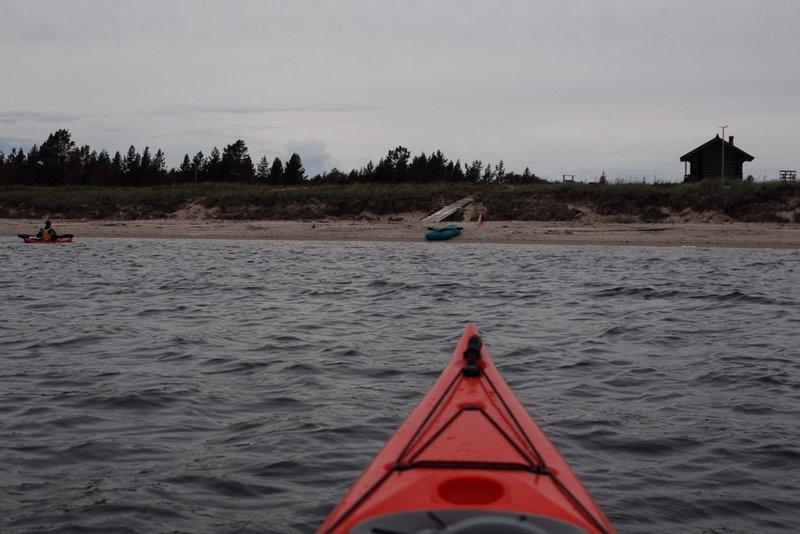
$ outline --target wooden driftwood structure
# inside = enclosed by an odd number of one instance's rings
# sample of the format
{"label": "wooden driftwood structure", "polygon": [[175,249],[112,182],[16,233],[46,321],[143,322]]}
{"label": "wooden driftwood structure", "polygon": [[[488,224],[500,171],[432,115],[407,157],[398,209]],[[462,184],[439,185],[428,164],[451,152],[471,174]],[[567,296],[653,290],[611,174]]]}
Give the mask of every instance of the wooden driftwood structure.
{"label": "wooden driftwood structure", "polygon": [[466,197],[446,206],[434,213],[423,218],[421,222],[430,222],[437,223],[442,221],[452,214],[473,202],[473,197]]}

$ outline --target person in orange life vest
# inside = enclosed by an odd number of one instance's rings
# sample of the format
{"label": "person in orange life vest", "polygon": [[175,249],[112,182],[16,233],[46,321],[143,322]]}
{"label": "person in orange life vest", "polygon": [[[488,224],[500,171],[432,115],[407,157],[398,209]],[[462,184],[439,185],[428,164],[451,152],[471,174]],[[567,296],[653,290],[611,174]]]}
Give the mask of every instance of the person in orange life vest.
{"label": "person in orange life vest", "polygon": [[40,228],[36,236],[38,239],[46,241],[55,241],[57,237],[57,233],[51,226],[51,221],[47,220],[43,228]]}

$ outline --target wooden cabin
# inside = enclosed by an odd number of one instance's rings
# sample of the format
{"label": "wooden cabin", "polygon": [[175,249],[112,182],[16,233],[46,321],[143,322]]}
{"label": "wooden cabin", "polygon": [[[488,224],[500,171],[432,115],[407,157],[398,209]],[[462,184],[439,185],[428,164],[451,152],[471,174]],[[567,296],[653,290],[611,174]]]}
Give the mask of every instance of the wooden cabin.
{"label": "wooden cabin", "polygon": [[[751,161],[755,158],[734,145],[734,137],[730,136],[728,141],[724,141],[718,134],[716,137],[681,157],[680,161],[685,163],[685,170],[684,181],[691,182],[707,179],[743,179],[743,163]],[[724,174],[722,171],[724,159]]]}

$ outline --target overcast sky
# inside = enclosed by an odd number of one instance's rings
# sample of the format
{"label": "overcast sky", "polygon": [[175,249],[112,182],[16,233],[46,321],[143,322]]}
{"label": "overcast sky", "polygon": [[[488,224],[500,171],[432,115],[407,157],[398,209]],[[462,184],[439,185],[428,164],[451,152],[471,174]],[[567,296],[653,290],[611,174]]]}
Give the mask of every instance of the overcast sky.
{"label": "overcast sky", "polygon": [[414,155],[440,150],[450,159],[495,164],[502,159],[507,170],[521,172],[526,168],[550,180],[567,173],[591,182],[604,171],[610,179],[682,180],[684,169],[679,157],[722,132],[735,136],[735,144],[756,158],[743,169],[758,178],[774,179],[779,169],[800,169],[800,0],[322,0],[139,0],[132,2],[101,0],[0,0],[0,150],[8,154],[13,146],[28,150],[59,128],[69,129],[76,144],[125,153],[130,145],[164,149],[169,167],[178,166],[184,157],[244,140],[254,161],[300,154],[309,175],[336,167],[345,171],[376,161],[397,145],[406,146]]}

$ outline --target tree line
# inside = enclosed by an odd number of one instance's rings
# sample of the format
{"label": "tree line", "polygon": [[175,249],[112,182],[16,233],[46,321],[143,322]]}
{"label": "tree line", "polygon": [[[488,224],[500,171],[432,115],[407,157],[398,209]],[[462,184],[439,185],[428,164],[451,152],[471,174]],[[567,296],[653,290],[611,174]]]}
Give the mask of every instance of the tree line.
{"label": "tree line", "polygon": [[60,128],[39,145],[35,145],[27,152],[20,148],[13,148],[9,154],[0,151],[0,185],[36,185],[149,186],[196,182],[242,182],[276,186],[308,184],[389,183],[461,182],[530,183],[542,180],[526,169],[522,174],[507,171],[502,160],[493,165],[476,160],[469,164],[449,160],[438,150],[429,156],[424,152],[414,157],[407,148],[400,146],[391,150],[375,164],[371,161],[361,168],[345,173],[336,168],[308,178],[299,154],[293,153],[285,165],[278,156],[270,161],[265,155],[255,165],[244,141],[238,140],[220,150],[215,146],[207,156],[201,151],[191,157],[186,153],[179,168],[167,169],[165,154],[160,148],[153,153],[148,145],[140,152],[132,145],[124,155],[117,151],[112,157],[106,149],[98,152],[87,145],[77,146],[68,130]]}

